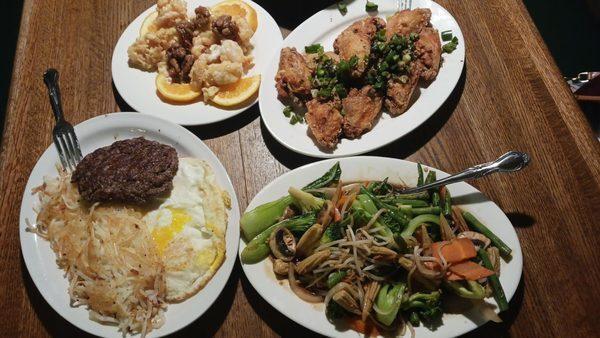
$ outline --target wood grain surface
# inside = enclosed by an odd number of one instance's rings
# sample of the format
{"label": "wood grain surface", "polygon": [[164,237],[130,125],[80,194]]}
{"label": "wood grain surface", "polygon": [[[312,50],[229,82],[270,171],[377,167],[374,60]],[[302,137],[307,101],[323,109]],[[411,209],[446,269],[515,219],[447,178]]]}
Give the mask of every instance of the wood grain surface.
{"label": "wood grain surface", "polygon": [[[517,174],[492,176],[472,183],[504,209],[517,230],[524,253],[524,270],[520,285],[502,324],[489,323],[469,335],[475,336],[556,337],[593,337],[600,333],[600,277],[597,251],[600,244],[600,147],[520,0],[445,0],[439,2],[455,16],[463,31],[467,48],[466,65],[459,84],[443,107],[423,125],[399,141],[372,154],[419,161],[451,173],[514,149],[529,153],[533,160],[529,168]],[[47,68],[54,67],[60,70],[63,103],[67,118],[74,124],[103,113],[129,110],[112,85],[110,67],[113,46],[129,22],[151,5],[152,0],[89,0],[83,1],[25,0],[0,157],[0,285],[0,297],[0,336],[15,337],[58,336],[86,336],[50,308],[32,283],[21,256],[18,235],[20,199],[30,172],[40,155],[51,143],[52,115],[41,73]],[[232,178],[242,209],[261,188],[284,172],[314,160],[288,151],[275,141],[260,122],[258,107],[254,107],[240,116],[208,127],[191,128],[219,157]],[[178,335],[231,337],[312,336],[311,332],[293,323],[271,307],[256,293],[243,275],[238,262],[223,294],[208,312]],[[292,29],[326,4],[322,1],[272,1],[261,2],[282,27]]]}

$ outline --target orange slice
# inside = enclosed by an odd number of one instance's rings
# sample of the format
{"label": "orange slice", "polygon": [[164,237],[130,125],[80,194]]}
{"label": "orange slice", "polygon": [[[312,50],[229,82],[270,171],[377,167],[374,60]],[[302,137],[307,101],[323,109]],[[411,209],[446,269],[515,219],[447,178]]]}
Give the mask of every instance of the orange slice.
{"label": "orange slice", "polygon": [[260,85],[260,74],[255,76],[241,79],[238,82],[220,87],[218,92],[211,100],[216,104],[227,107],[239,104],[247,100],[257,92]]}
{"label": "orange slice", "polygon": [[193,100],[199,97],[201,93],[193,90],[190,84],[184,83],[171,83],[169,79],[164,75],[159,73],[156,78],[155,82],[157,89],[162,96],[167,99],[177,102],[188,102]]}
{"label": "orange slice", "polygon": [[158,16],[158,12],[153,12],[145,18],[140,29],[140,37],[143,37],[146,33],[150,32],[154,32],[158,30],[158,29],[154,24],[155,20]]}
{"label": "orange slice", "polygon": [[256,32],[258,25],[257,13],[251,6],[242,1],[238,0],[227,0],[218,4],[211,8],[211,13],[219,15],[225,15],[236,16],[245,18],[252,30]]}

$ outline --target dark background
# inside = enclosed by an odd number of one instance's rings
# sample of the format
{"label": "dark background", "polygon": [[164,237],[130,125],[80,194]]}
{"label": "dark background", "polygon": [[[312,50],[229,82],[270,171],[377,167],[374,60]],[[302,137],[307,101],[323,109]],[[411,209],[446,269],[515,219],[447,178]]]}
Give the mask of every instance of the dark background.
{"label": "dark background", "polygon": [[[528,10],[564,76],[573,77],[578,73],[584,71],[600,71],[600,0],[524,0]],[[0,56],[0,141],[4,125],[4,120],[12,73],[12,68],[18,35],[23,2],[19,0],[10,0],[0,2],[0,21],[5,28],[3,34],[0,34],[0,45],[2,49]],[[598,104],[582,106],[592,120],[597,120]],[[507,46],[506,52],[510,54],[510,47]]]}

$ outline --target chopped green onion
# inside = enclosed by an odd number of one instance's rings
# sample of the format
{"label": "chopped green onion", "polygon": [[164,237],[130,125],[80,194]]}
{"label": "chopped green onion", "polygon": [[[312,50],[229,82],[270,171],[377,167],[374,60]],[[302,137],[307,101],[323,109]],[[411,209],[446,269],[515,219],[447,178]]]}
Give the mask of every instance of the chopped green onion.
{"label": "chopped green onion", "polygon": [[369,1],[367,1],[365,8],[366,11],[368,12],[377,11],[378,9],[378,5],[373,2]]}
{"label": "chopped green onion", "polygon": [[406,62],[406,63],[410,62],[412,58],[411,57],[409,53],[407,53],[402,56],[402,61]]}
{"label": "chopped green onion", "polygon": [[297,115],[296,114],[292,115],[292,116],[290,120],[290,124],[294,125],[299,122],[298,119]]}
{"label": "chopped green onion", "polygon": [[292,112],[293,112],[293,110],[291,106],[286,106],[283,110],[283,112],[284,116],[288,118],[290,117]]}
{"label": "chopped green onion", "polygon": [[443,45],[442,48],[443,52],[448,53],[448,54],[453,52],[457,47],[458,43],[458,38],[455,36],[454,36],[451,41]]}
{"label": "chopped green onion", "polygon": [[448,41],[452,40],[453,36],[452,31],[450,30],[445,31],[441,32],[441,37],[443,41]]}
{"label": "chopped green onion", "polygon": [[337,3],[337,7],[340,13],[343,15],[347,14],[347,4],[342,1],[340,1]]}
{"label": "chopped green onion", "polygon": [[306,46],[305,47],[305,52],[310,54],[313,53],[323,53],[324,51],[324,50],[321,44],[312,44],[314,45]]}

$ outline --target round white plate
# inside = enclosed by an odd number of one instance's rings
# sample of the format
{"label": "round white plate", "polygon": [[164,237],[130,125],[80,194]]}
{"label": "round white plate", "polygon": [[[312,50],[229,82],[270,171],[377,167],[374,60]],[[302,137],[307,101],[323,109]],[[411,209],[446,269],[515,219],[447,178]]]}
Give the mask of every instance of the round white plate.
{"label": "round white plate", "polygon": [[[452,54],[443,54],[443,64],[436,79],[426,87],[420,86],[420,95],[404,114],[393,118],[385,112],[371,131],[354,140],[343,138],[334,150],[326,150],[318,147],[308,132],[307,124],[291,125],[282,112],[284,106],[277,98],[274,79],[278,69],[279,53],[277,53],[263,74],[259,95],[259,105],[262,119],[270,133],[284,146],[296,152],[314,157],[327,158],[355,155],[374,150],[390,143],[409,133],[431,117],[449,96],[460,78],[465,58],[465,46],[463,36],[456,20],[441,5],[429,0],[414,0],[412,8],[430,8],[432,12],[431,23],[439,32],[450,30],[460,40],[457,48]],[[320,42],[326,51],[331,50],[335,39],[344,29],[354,22],[367,16],[364,1],[353,1],[348,4],[348,13],[343,17],[335,6],[320,11],[302,23],[285,39],[282,46],[293,47],[302,52],[305,46]],[[379,8],[378,15],[384,19],[397,11],[397,1],[378,1]]]}
{"label": "round white plate", "polygon": [[[287,282],[280,283],[273,272],[271,260],[267,259],[257,264],[241,264],[249,281],[261,296],[274,307],[289,318],[301,325],[320,334],[331,337],[363,337],[355,331],[339,331],[326,318],[323,304],[312,304],[303,301],[292,292]],[[476,216],[504,241],[513,250],[510,262],[502,261],[500,280],[508,300],[512,298],[517,288],[522,272],[522,253],[516,233],[509,220],[496,204],[490,201],[480,192],[467,183],[458,183],[448,186],[455,203]],[[393,183],[404,183],[408,185],[416,185],[417,177],[417,164],[412,162],[389,158],[360,156],[339,159],[342,171],[341,179],[346,181],[363,180],[380,180],[386,177]],[[301,187],[324,174],[337,160],[330,159],[306,165],[291,171],[277,178],[258,193],[249,204],[247,210],[251,210],[261,204],[272,201],[285,195],[290,186]],[[443,325],[433,332],[422,326],[416,328],[416,337],[454,337],[472,330],[487,322],[476,307],[463,314],[443,314]],[[439,179],[449,175],[434,168]],[[244,241],[240,241],[240,254],[246,245]],[[495,305],[495,301],[491,298],[485,301]]]}
{"label": "round white plate", "polygon": [[[110,145],[113,141],[142,136],[174,147],[180,156],[188,156],[206,160],[213,168],[218,184],[231,195],[232,206],[228,213],[228,224],[226,232],[226,257],[222,266],[206,286],[195,295],[182,303],[170,304],[165,314],[166,320],[162,327],[151,332],[147,337],[159,337],[181,329],[195,320],[207,310],[223,290],[234,266],[239,239],[239,207],[236,194],[225,169],[218,159],[204,143],[189,131],[182,127],[151,116],[135,113],[115,113],[96,117],[78,124],[75,128],[84,155],[100,147]],[[38,197],[31,194],[32,189],[42,183],[44,176],[57,176],[56,165],[60,162],[55,148],[52,144],[40,158],[31,173],[24,192],[20,214],[20,237],[22,253],[28,270],[36,286],[44,298],[57,313],[80,329],[99,336],[122,337],[115,326],[102,325],[88,318],[88,310],[84,307],[74,308],[69,305],[68,284],[63,271],[58,268],[55,261],[55,255],[48,242],[34,234],[26,231],[26,219],[35,224],[36,216],[33,208],[39,205]]]}
{"label": "round white plate", "polygon": [[[174,104],[163,101],[157,94],[155,83],[156,73],[146,72],[128,66],[127,48],[137,39],[143,21],[148,15],[156,10],[155,4],[141,14],[124,30],[115,47],[112,59],[112,78],[119,93],[129,106],[140,112],[153,115],[181,125],[202,125],[217,122],[234,116],[250,108],[256,101],[250,102],[246,106],[227,109],[200,102],[185,104]],[[281,43],[282,39],[281,31],[275,21],[267,11],[257,4],[249,0],[243,0],[256,10],[258,19],[258,28],[251,40],[254,47],[252,53],[254,65],[246,76],[261,75],[268,64],[277,50],[272,47]],[[222,1],[220,0],[189,0],[187,5],[189,14],[194,16],[194,9],[198,6],[210,7]]]}

